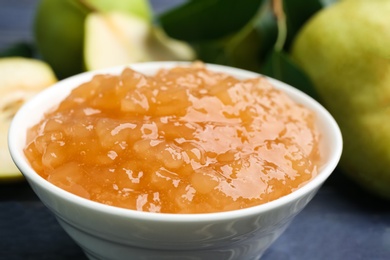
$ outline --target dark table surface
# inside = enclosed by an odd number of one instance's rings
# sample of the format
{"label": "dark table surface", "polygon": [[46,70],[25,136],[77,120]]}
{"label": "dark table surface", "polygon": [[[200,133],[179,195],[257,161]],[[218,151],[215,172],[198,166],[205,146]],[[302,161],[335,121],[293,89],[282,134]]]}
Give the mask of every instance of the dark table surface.
{"label": "dark table surface", "polygon": [[[365,192],[336,170],[305,209],[294,219],[291,225],[286,231],[266,253],[262,259],[269,260],[286,259],[290,260],[303,259],[341,259],[345,260],[372,259],[390,259],[390,202],[381,200]],[[0,259],[87,259],[82,251],[61,228],[53,216],[38,199],[25,181],[6,183],[0,181]],[[0,0],[0,51],[15,43],[23,41],[32,42],[33,38],[31,30],[31,25],[37,0]],[[156,0],[151,2],[157,12],[180,2],[181,0]]]}

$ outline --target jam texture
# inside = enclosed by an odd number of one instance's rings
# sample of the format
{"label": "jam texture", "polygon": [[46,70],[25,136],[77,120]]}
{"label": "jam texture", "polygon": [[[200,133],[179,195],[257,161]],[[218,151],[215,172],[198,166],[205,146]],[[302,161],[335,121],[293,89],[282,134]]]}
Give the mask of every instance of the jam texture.
{"label": "jam texture", "polygon": [[240,80],[224,73],[210,71],[202,64],[196,63],[191,66],[180,66],[170,69],[162,69],[155,75],[149,77],[126,67],[119,75],[101,74],[75,88],[53,111],[47,113],[40,123],[30,129],[24,151],[33,168],[44,178],[55,185],[72,193],[94,201],[114,206],[142,211],[168,213],[202,213],[226,211],[250,207],[268,202],[290,193],[305,184],[316,175],[320,163],[319,144],[320,136],[315,124],[316,118],[313,112],[292,100],[263,77]]}

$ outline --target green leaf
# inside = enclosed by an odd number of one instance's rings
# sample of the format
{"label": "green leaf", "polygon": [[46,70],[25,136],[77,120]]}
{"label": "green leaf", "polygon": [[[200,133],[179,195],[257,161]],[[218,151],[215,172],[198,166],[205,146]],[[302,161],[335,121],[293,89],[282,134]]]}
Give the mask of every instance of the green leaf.
{"label": "green leaf", "polygon": [[259,72],[261,66],[268,52],[273,49],[273,47],[277,39],[278,32],[277,31],[277,21],[275,16],[273,13],[270,1],[265,1],[254,18],[243,28],[233,36],[227,44],[225,49],[227,58],[228,65]]}
{"label": "green leaf", "polygon": [[192,0],[185,3],[162,14],[157,18],[159,22],[168,35],[174,38],[190,42],[199,41],[213,40],[221,38],[233,33],[239,30],[250,21],[256,13],[260,6],[263,0]]}
{"label": "green leaf", "polygon": [[192,46],[197,54],[197,59],[207,63],[211,63],[227,65],[227,60],[225,48],[226,48],[226,40],[222,39],[223,40],[212,40],[208,41],[196,42],[192,43]]}
{"label": "green leaf", "polygon": [[288,49],[297,33],[310,17],[324,7],[320,0],[283,0],[283,8],[285,13],[287,26],[287,37],[285,45],[285,49]]}
{"label": "green leaf", "polygon": [[0,53],[0,57],[17,57],[15,56],[22,57],[30,58],[34,57],[35,50],[33,46],[30,44],[24,42],[20,42],[13,45],[6,49],[1,52]]}
{"label": "green leaf", "polygon": [[276,18],[272,12],[272,8],[269,1],[265,1],[259,9],[256,15],[242,28],[230,36],[214,40],[195,42],[191,42],[197,54],[199,59],[205,62],[221,64],[259,72],[262,64],[267,54],[273,47],[277,37],[277,23]]}
{"label": "green leaf", "polygon": [[304,92],[319,101],[319,96],[314,86],[304,72],[295,64],[293,62],[285,52],[272,51],[269,55],[262,69],[261,73],[270,77],[277,79],[290,85]]}

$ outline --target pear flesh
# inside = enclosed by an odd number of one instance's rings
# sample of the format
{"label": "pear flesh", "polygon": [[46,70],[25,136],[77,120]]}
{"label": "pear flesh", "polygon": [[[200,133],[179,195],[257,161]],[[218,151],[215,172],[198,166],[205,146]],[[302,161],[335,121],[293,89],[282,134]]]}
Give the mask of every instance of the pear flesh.
{"label": "pear flesh", "polygon": [[165,60],[192,60],[196,57],[193,49],[186,43],[168,37],[161,28],[154,26],[151,22],[133,15],[121,12],[114,11],[105,13],[92,13],[87,16],[85,23],[85,34],[84,57],[85,65],[87,70],[95,70],[109,67],[129,64],[139,62]]}
{"label": "pear flesh", "polygon": [[139,62],[146,61],[148,58],[144,49],[142,40],[147,36],[149,29],[148,23],[142,20],[137,17],[125,15],[121,13],[114,13],[108,14],[98,13],[94,13],[87,16],[85,25],[86,31],[85,39],[84,58],[87,70],[93,70],[134,62]]}
{"label": "pear flesh", "polygon": [[1,58],[0,61],[0,163],[0,180],[9,180],[22,178],[22,176],[17,168],[14,164],[9,153],[7,139],[9,126],[14,115],[20,107],[22,105],[39,91],[55,83],[57,80],[51,68],[44,62],[38,60],[23,58],[14,57],[10,58]]}
{"label": "pear flesh", "polygon": [[364,188],[380,196],[390,199],[390,59],[390,1],[374,0],[346,0],[337,3],[321,11],[310,20],[298,34],[292,48],[292,57],[307,74],[314,84],[321,98],[322,102],[335,118],[339,125],[343,135],[344,143],[343,154],[339,165],[343,171]]}

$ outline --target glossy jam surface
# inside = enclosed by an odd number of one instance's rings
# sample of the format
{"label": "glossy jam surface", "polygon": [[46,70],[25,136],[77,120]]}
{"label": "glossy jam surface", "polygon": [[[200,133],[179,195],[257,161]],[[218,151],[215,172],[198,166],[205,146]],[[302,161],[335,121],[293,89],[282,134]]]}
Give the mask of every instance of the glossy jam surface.
{"label": "glossy jam surface", "polygon": [[97,75],[92,80],[77,87],[54,111],[47,113],[41,122],[28,131],[28,142],[24,151],[33,168],[44,178],[63,189],[88,199],[110,205],[142,211],[172,213],[198,213],[217,212],[244,208],[268,202],[290,193],[306,183],[315,176],[320,162],[319,149],[319,134],[315,126],[315,114],[291,100],[287,95],[276,89],[264,78],[254,78],[241,81],[229,75],[210,71],[199,63],[192,66],[161,70],[154,76],[147,76],[127,68],[119,75]]}

